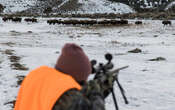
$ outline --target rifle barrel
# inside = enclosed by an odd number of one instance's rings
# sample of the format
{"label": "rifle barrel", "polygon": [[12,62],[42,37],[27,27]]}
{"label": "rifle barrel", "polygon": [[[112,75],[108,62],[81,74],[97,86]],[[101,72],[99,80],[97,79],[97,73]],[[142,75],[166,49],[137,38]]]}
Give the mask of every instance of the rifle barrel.
{"label": "rifle barrel", "polygon": [[123,66],[125,67],[118,68],[110,72],[110,74],[117,73],[121,70],[128,68],[130,66]]}

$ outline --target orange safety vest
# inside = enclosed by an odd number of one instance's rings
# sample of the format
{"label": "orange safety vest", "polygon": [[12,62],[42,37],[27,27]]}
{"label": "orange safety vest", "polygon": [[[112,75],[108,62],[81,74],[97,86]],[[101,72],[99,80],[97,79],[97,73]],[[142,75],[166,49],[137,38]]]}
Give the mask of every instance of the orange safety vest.
{"label": "orange safety vest", "polygon": [[75,88],[80,91],[81,87],[70,75],[67,75],[56,70],[52,68],[46,66],[42,66],[37,69],[36,69],[29,73],[22,83],[18,94],[14,110],[52,110],[53,107],[56,102],[60,97],[62,95],[67,91],[73,88]]}

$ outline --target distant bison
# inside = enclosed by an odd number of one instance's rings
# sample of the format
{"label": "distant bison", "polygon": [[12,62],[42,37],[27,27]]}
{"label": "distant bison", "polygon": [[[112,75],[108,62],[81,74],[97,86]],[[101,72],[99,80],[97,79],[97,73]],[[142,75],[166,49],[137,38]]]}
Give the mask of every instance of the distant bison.
{"label": "distant bison", "polygon": [[98,24],[107,25],[105,24],[110,24],[110,21],[108,20],[101,20],[103,21],[98,21]]}
{"label": "distant bison", "polygon": [[136,21],[135,24],[137,25],[141,25],[142,23],[142,21]]}
{"label": "distant bison", "polygon": [[14,22],[21,22],[22,20],[22,18],[16,17],[11,20]]}
{"label": "distant bison", "polygon": [[29,22],[33,22],[31,23],[37,22],[37,19],[35,18],[25,18],[24,21]]}
{"label": "distant bison", "polygon": [[80,19],[79,24],[84,25],[92,25],[97,24],[97,21],[95,20],[81,20]]}
{"label": "distant bison", "polygon": [[20,22],[22,21],[22,18],[16,17],[3,17],[2,19],[5,23],[7,21]]}
{"label": "distant bison", "polygon": [[2,19],[4,22],[11,21],[12,21],[13,17],[3,17]]}
{"label": "distant bison", "polygon": [[172,24],[171,21],[167,20],[162,21],[162,24],[165,25],[171,25]]}
{"label": "distant bison", "polygon": [[55,19],[50,19],[52,20],[47,20],[47,23],[50,25],[54,24],[52,25],[59,24],[64,24],[64,20],[63,22],[60,18],[59,20]]}
{"label": "distant bison", "polygon": [[127,25],[128,24],[128,20],[127,20],[121,19],[123,20],[106,20],[98,21],[98,24],[107,24],[110,25],[108,24],[113,25]]}
{"label": "distant bison", "polygon": [[121,25],[125,25],[128,24],[128,20],[121,19],[120,22]]}

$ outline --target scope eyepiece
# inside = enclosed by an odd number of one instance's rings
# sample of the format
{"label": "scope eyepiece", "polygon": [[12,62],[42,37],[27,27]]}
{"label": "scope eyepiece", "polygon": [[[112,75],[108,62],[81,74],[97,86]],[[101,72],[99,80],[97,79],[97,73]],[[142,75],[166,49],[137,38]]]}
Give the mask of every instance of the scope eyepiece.
{"label": "scope eyepiece", "polygon": [[95,60],[91,60],[91,64],[92,66],[96,65],[97,61]]}
{"label": "scope eyepiece", "polygon": [[111,61],[113,57],[112,58],[112,54],[108,53],[106,54],[105,55],[105,59],[109,61]]}

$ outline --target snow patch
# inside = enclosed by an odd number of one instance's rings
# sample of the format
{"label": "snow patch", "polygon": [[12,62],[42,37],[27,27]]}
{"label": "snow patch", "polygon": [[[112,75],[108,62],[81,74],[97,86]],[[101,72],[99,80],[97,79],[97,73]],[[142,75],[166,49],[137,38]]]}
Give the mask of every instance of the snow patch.
{"label": "snow patch", "polygon": [[120,3],[116,3],[105,0],[87,0],[85,1],[83,0],[78,1],[82,4],[82,7],[79,9],[80,13],[86,13],[90,14],[93,13],[91,14],[96,13],[122,13],[120,14],[127,13],[133,13],[134,11],[127,5]]}

